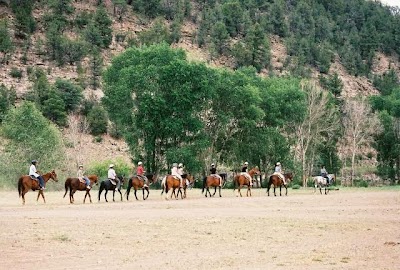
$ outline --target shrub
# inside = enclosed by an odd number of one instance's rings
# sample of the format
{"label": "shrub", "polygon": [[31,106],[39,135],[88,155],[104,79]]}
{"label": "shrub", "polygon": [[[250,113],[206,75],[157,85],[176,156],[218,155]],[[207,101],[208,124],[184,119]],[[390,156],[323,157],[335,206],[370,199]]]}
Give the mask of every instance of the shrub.
{"label": "shrub", "polygon": [[100,105],[95,105],[91,110],[88,115],[87,117],[90,129],[91,130],[91,134],[96,136],[99,135],[103,134],[107,132],[107,127],[108,121],[107,117],[106,112],[102,106]]}
{"label": "shrub", "polygon": [[292,189],[299,189],[302,187],[300,185],[296,184],[292,186]]}
{"label": "shrub", "polygon": [[357,181],[356,184],[357,187],[363,187],[367,188],[369,186],[368,182],[364,180],[359,180],[361,181]]}
{"label": "shrub", "polygon": [[17,68],[13,67],[10,72],[11,73],[9,73],[11,77],[21,79],[23,75],[22,72],[23,71]]}
{"label": "shrub", "polygon": [[93,162],[90,164],[88,166],[87,172],[90,174],[95,174],[99,176],[101,178],[106,178],[109,167],[110,164],[114,164],[114,168],[117,174],[118,175],[122,175],[126,177],[129,177],[133,170],[132,165],[127,163],[121,159],[118,158],[114,160],[109,160],[97,161]]}
{"label": "shrub", "polygon": [[55,83],[54,86],[60,93],[63,100],[65,104],[65,110],[68,112],[72,112],[76,110],[80,103],[83,97],[82,93],[82,89],[78,86],[72,83],[71,81],[58,78]]}
{"label": "shrub", "polygon": [[7,87],[3,85],[0,85],[0,123],[3,121],[6,114],[10,108],[14,105],[16,98],[16,94],[15,89],[7,89]]}

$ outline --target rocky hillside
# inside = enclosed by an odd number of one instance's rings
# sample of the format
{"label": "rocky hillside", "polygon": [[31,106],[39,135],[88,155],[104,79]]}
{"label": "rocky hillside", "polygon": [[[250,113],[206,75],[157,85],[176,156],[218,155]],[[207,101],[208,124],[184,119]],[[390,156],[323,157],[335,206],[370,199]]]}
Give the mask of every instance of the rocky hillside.
{"label": "rocky hillside", "polygon": [[[49,53],[45,48],[46,36],[46,17],[49,11],[46,1],[37,1],[33,7],[32,14],[36,24],[36,28],[27,40],[17,35],[17,23],[15,14],[9,1],[0,1],[0,20],[5,21],[11,34],[14,49],[5,63],[0,64],[0,83],[16,90],[18,98],[22,99],[27,92],[32,88],[33,84],[29,77],[29,70],[35,67],[39,67],[45,70],[49,81],[53,82],[58,78],[68,79],[85,86],[84,93],[86,97],[93,96],[98,99],[102,97],[101,86],[93,88],[84,83],[91,76],[89,55],[84,56],[79,65],[66,63],[61,65],[54,60],[50,60]],[[101,50],[101,54],[104,60],[104,66],[109,65],[112,58],[126,49],[130,41],[136,39],[145,31],[152,28],[158,21],[144,15],[129,5],[123,5],[123,13],[119,11],[115,1],[108,0],[103,2],[112,24],[112,40],[109,46]],[[372,78],[374,74],[382,74],[391,68],[400,74],[399,56],[394,52],[386,53],[378,50],[373,59],[371,69],[368,74],[350,74],[344,66],[338,52],[334,51],[333,58],[328,71],[323,76],[336,73],[343,82],[343,89],[340,95],[343,99],[360,95],[366,96],[379,94],[372,84]],[[172,42],[171,46],[185,49],[190,60],[206,62],[209,66],[233,68],[237,68],[237,60],[232,54],[226,53],[215,54],[210,48],[213,44],[207,43],[201,46],[196,42],[201,25],[201,18],[204,7],[197,1],[192,1],[190,14],[182,20],[179,40]],[[125,160],[129,161],[128,149],[124,142],[105,135],[102,142],[96,143],[91,135],[83,134],[76,134],[69,128],[64,128],[64,134],[66,141],[77,141],[68,150],[71,161],[78,152],[85,153],[84,163],[94,159],[109,159],[119,155]],[[272,31],[267,34],[270,48],[270,64],[260,70],[260,76],[283,76],[291,74],[290,63],[294,57],[288,51],[286,38]],[[76,19],[77,14],[93,14],[96,10],[98,1],[92,0],[71,1],[74,10],[66,16],[70,22]],[[79,39],[74,27],[67,27],[62,34],[71,40]],[[239,34],[228,39],[225,45],[231,47],[243,38],[245,34]],[[309,64],[310,77],[317,81],[321,73],[319,69]],[[174,21],[164,16],[160,19],[165,27],[171,27]],[[13,76],[13,69],[21,72],[20,76]],[[161,1],[164,5],[171,4],[170,1]],[[123,41],[118,37],[124,36]],[[79,136],[78,141],[75,136]]]}

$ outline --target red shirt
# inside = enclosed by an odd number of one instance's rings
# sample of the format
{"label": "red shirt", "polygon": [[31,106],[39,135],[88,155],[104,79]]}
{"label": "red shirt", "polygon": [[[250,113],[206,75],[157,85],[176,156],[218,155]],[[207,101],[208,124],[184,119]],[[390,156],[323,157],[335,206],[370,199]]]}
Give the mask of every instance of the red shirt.
{"label": "red shirt", "polygon": [[141,165],[137,167],[137,175],[143,175],[144,173],[144,169],[142,165]]}

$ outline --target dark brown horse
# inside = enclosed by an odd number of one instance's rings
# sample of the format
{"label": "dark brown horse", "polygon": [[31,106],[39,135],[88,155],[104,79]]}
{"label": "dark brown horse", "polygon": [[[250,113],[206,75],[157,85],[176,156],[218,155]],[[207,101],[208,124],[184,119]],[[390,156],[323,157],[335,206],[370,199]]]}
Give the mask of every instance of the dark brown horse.
{"label": "dark brown horse", "polygon": [[[208,176],[203,179],[203,187],[202,192],[203,194],[205,189],[206,190],[205,197],[207,197],[207,192],[209,193],[210,197],[214,196],[216,193],[217,186],[219,189],[219,197],[223,197],[221,195],[221,188],[226,179],[225,180],[226,174],[221,174],[217,175],[213,174]],[[214,192],[211,196],[210,190],[209,192],[209,187],[214,187]],[[220,178],[218,177],[221,177],[221,184],[220,182]]]}
{"label": "dark brown horse", "polygon": [[[133,176],[129,179],[128,184],[127,191],[126,189],[127,200],[129,200],[129,196],[131,188],[135,189],[134,190],[134,194],[137,201],[138,200],[137,195],[137,191],[138,189],[142,189],[143,193],[143,200],[145,200],[148,198],[149,194],[149,188],[148,186],[144,186],[144,180],[136,175],[134,176]],[[157,181],[157,176],[154,174],[146,174],[146,176],[149,182],[149,186]],[[145,191],[147,191],[147,195],[145,197]]]}
{"label": "dark brown horse", "polygon": [[282,179],[277,175],[276,174],[272,174],[269,178],[269,181],[267,187],[267,192],[269,197],[269,191],[272,184],[274,185],[274,196],[276,196],[275,190],[279,185],[280,191],[280,196],[282,196],[281,191],[283,185],[286,189],[286,193],[285,194],[287,197],[287,186],[293,179],[293,175],[290,171],[289,173],[284,173],[283,176],[284,176],[286,181],[286,185],[284,184]]}
{"label": "dark brown horse", "polygon": [[[38,180],[36,180],[32,179],[29,175],[24,175],[19,178],[18,183],[18,187],[19,197],[21,197],[22,195],[23,205],[25,204],[25,195],[29,190],[36,191],[34,190],[39,190],[37,198],[37,202],[41,194],[44,201],[44,203],[46,203],[43,190],[40,190],[39,184]],[[43,175],[42,176],[46,184],[51,178],[53,181],[58,182],[57,175],[56,173],[53,169],[52,171],[47,173]]]}
{"label": "dark brown horse", "polygon": [[[74,198],[73,196],[76,191],[86,191],[84,198],[83,203],[85,203],[86,197],[89,196],[90,202],[91,204],[92,202],[90,192],[91,189],[87,189],[86,184],[87,183],[83,182],[78,178],[67,178],[65,182],[65,193],[63,197],[64,199],[69,189],[70,204],[74,203]],[[88,175],[88,179],[90,180],[90,187],[98,183],[98,179],[97,175]]]}
{"label": "dark brown horse", "polygon": [[[175,177],[172,175],[167,175],[167,176],[163,178],[161,185],[162,189],[161,196],[165,191],[165,197],[167,200],[167,195],[169,190],[172,189],[171,195],[170,197],[171,199],[173,194],[177,200],[180,192],[181,196],[181,199],[186,198],[186,190],[187,188],[186,179],[189,180],[189,184],[191,184],[194,182],[194,178],[191,174],[187,174],[186,178],[183,179],[182,183],[182,187],[181,189],[180,187],[180,180]],[[182,188],[183,190],[183,194],[181,190]],[[177,193],[174,192],[177,190]]]}
{"label": "dark brown horse", "polygon": [[[237,174],[234,178],[234,192],[237,186],[238,190],[238,192],[242,198],[242,195],[240,191],[240,190],[245,184],[248,188],[247,191],[246,196],[251,196],[251,188],[252,180],[250,182],[249,180],[245,175],[241,174]],[[259,169],[257,166],[253,168],[247,173],[250,175],[251,179],[253,178],[254,175],[259,175],[260,173]]]}

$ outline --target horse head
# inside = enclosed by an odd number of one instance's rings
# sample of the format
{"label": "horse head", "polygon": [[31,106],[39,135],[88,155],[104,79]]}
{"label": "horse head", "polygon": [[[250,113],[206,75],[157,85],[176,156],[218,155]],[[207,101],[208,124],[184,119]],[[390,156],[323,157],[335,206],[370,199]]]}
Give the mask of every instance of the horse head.
{"label": "horse head", "polygon": [[50,172],[50,179],[52,179],[56,182],[58,182],[57,174],[56,173],[54,169]]}
{"label": "horse head", "polygon": [[97,175],[90,175],[88,176],[89,180],[93,181],[93,184],[98,185],[98,179]]}
{"label": "horse head", "polygon": [[186,178],[189,182],[191,185],[194,181],[194,176],[190,174],[187,174]]}
{"label": "horse head", "polygon": [[289,172],[284,174],[286,180],[287,178],[288,182],[292,181],[294,176],[292,172]]}
{"label": "horse head", "polygon": [[158,179],[156,174],[146,174],[146,178],[148,179],[150,184],[156,183]]}
{"label": "horse head", "polygon": [[117,175],[117,178],[120,180],[121,186],[124,184],[125,180],[125,176],[123,175]]}
{"label": "horse head", "polygon": [[262,174],[261,173],[259,169],[258,166],[257,166],[253,168],[248,172],[250,176]]}

